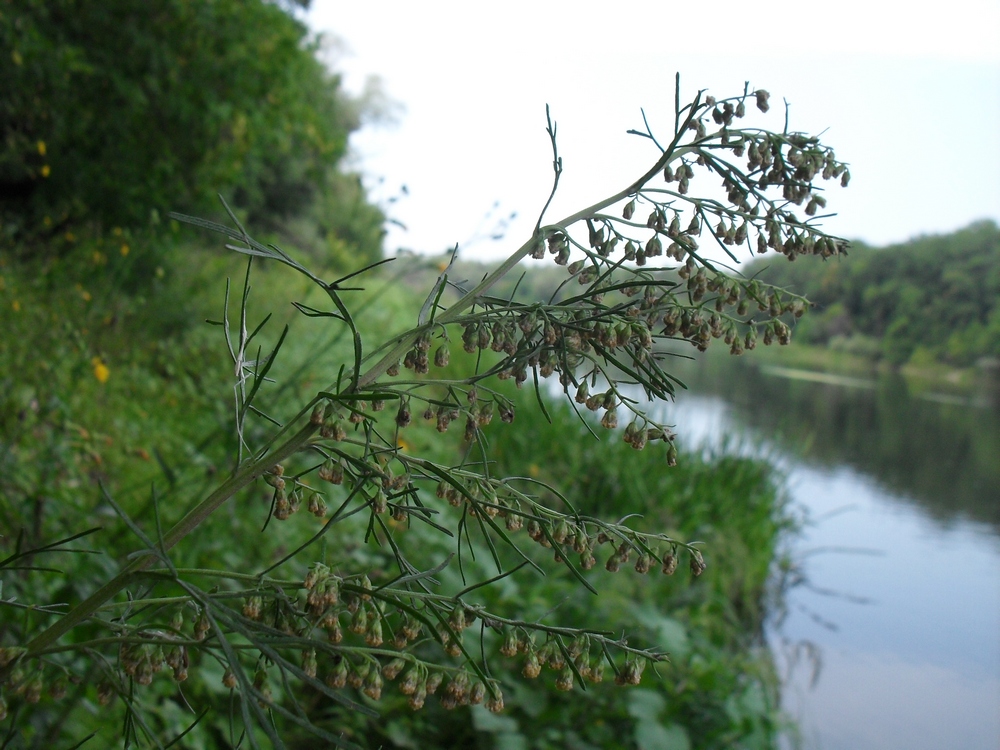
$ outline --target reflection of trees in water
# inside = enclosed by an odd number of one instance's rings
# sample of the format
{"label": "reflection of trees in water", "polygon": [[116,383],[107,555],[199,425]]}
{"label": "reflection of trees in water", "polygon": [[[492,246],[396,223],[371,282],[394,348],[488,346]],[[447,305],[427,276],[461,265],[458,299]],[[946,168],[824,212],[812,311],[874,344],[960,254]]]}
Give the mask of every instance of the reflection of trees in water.
{"label": "reflection of trees in water", "polygon": [[768,376],[752,365],[738,363],[706,366],[691,380],[699,388],[725,397],[733,406],[736,417],[792,453],[829,465],[848,464],[875,478],[885,486],[915,501],[932,517],[946,525],[962,515],[1000,528],[1000,414],[997,410],[939,403],[911,396],[903,378],[882,377],[873,389],[853,388]]}

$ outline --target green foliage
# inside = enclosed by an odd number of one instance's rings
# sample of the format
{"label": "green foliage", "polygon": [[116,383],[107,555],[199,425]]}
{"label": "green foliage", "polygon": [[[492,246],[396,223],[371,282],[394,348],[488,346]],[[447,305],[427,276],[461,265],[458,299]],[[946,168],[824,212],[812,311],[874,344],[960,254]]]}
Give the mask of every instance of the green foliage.
{"label": "green foliage", "polygon": [[[402,315],[382,294],[358,289],[372,266],[332,279],[275,246],[252,239],[236,214],[229,226],[177,215],[228,237],[228,248],[247,257],[241,284],[225,284],[225,305],[209,319],[224,344],[223,354],[201,358],[198,338],[166,342],[167,403],[147,412],[158,396],[139,387],[155,367],[156,356],[139,355],[130,377],[112,381],[127,354],[88,352],[87,329],[77,344],[56,351],[72,358],[69,380],[92,368],[78,397],[66,377],[14,389],[24,406],[4,407],[18,443],[7,453],[16,476],[22,460],[42,464],[48,445],[65,453],[61,466],[71,491],[97,479],[97,492],[75,498],[77,521],[107,518],[98,548],[115,554],[86,560],[72,578],[34,561],[83,553],[80,528],[51,545],[47,533],[5,540],[0,715],[10,710],[11,735],[40,746],[120,717],[125,744],[166,744],[190,730],[196,744],[286,746],[384,744],[391,725],[373,720],[403,704],[435,713],[474,706],[471,721],[438,722],[441,745],[470,745],[477,733],[556,748],[576,739],[597,745],[767,746],[774,737],[773,674],[750,650],[759,644],[763,592],[776,535],[785,524],[765,467],[724,457],[671,478],[666,469],[679,463],[672,429],[659,421],[651,405],[671,398],[679,385],[664,345],[677,339],[702,350],[723,338],[735,355],[762,341],[788,343],[780,315],[801,312],[805,303],[759,282],[726,276],[700,255],[699,237],[730,251],[753,241],[788,255],[832,256],[844,249],[808,218],[823,204],[818,181],[849,175],[830,149],[806,134],[740,127],[748,102],[767,112],[769,94],[750,90],[721,101],[701,93],[682,106],[679,82],[672,128],[661,142],[648,126],[638,133],[658,150],[651,168],[617,193],[556,221],[546,221],[547,203],[531,236],[503,263],[470,289],[443,270],[421,303]],[[74,453],[69,422],[114,407],[115,435],[153,440],[148,458],[157,460],[157,480],[137,487],[106,476],[86,449]],[[496,284],[526,257],[546,256],[565,269],[562,294],[550,300],[523,302],[495,295]],[[12,484],[18,503],[7,511],[15,524],[46,503],[38,497],[62,482],[41,465],[24,472],[31,481]],[[9,313],[37,341],[49,314],[21,273],[11,274],[25,302]],[[722,176],[728,189],[725,201],[687,197],[699,172]],[[507,684],[519,673],[533,681],[545,667],[560,694],[595,685],[590,702],[555,697],[547,681]],[[183,438],[229,411],[230,427],[215,430],[201,444]],[[68,681],[78,687],[66,708],[41,698]],[[582,412],[549,409],[542,381]],[[161,412],[183,404],[194,413],[189,425]],[[556,192],[563,168],[549,119]],[[605,721],[584,734],[579,727],[596,707]],[[600,432],[613,439],[602,451],[583,434]],[[61,299],[73,330],[77,300]],[[282,265],[296,271],[296,280],[276,282]],[[151,424],[126,418],[132,389],[136,413]],[[268,282],[262,306],[250,280]],[[114,300],[84,309],[83,324]],[[17,348],[17,360],[30,367],[31,347]],[[633,624],[640,637],[633,643],[619,628]],[[69,410],[49,406],[67,390]]]}
{"label": "green foliage", "polygon": [[[381,707],[387,720],[371,721],[318,706],[329,726],[370,747],[482,746],[564,747],[576,738],[600,748],[628,736],[639,748],[665,733],[692,747],[711,747],[738,737],[749,747],[769,747],[775,725],[774,678],[759,645],[763,588],[776,537],[783,525],[768,468],[762,463],[718,455],[707,459],[684,453],[675,469],[650,470],[648,458],[615,439],[595,441],[564,405],[549,404],[551,423],[533,408],[534,395],[509,389],[519,415],[519,430],[491,426],[487,434],[504,474],[570,479],[565,487],[586,512],[612,516],[627,509],[646,515],[646,526],[704,540],[713,566],[692,586],[682,570],[672,579],[654,571],[645,578],[627,568],[612,578],[602,571],[589,574],[601,597],[580,590],[571,577],[554,573],[511,579],[484,603],[541,617],[558,601],[560,617],[600,629],[611,623],[669,653],[672,660],[647,676],[637,699],[607,684],[568,694],[555,689],[556,672],[519,687],[521,658],[496,661],[493,669],[511,689],[507,712],[499,717],[477,708],[448,713],[434,706],[416,714],[387,690]],[[205,493],[235,447],[226,406],[230,394],[223,377],[227,365],[211,331],[185,328],[182,336],[158,341],[135,335],[128,307],[136,299],[74,294],[50,298],[48,290],[85,271],[54,264],[42,284],[20,264],[4,274],[4,291],[19,301],[20,311],[0,310],[0,323],[8,333],[0,353],[11,366],[4,381],[0,432],[7,437],[0,486],[3,528],[25,528],[24,548],[110,522],[111,509],[101,498],[99,480],[140,525],[156,524],[148,490],[155,483],[161,520],[167,524],[179,517],[185,497]],[[280,558],[297,533],[259,534],[271,495],[257,491],[243,500],[174,561],[190,567],[264,568]],[[86,546],[99,546],[105,554],[34,558],[66,571],[67,577],[32,577],[32,593],[38,600],[79,601],[114,570],[110,563],[132,550],[129,536],[103,534]],[[349,355],[344,339],[312,344],[314,321],[300,320],[298,334],[275,374],[291,389],[281,399],[291,404],[308,392],[312,376]],[[213,718],[186,739],[189,747],[215,747],[227,737],[222,668],[193,654],[190,669],[204,678],[184,685],[186,700],[198,707],[214,706]],[[44,698],[37,710],[53,730],[74,725],[76,739],[98,730],[109,742],[123,718],[119,707],[107,707],[96,720],[80,705],[62,715],[63,702]],[[362,317],[367,335],[394,325],[409,312],[399,306],[398,273],[380,281]],[[191,720],[170,698],[169,682],[154,681],[146,700],[150,725],[173,737]],[[432,567],[451,551],[449,542],[423,525],[406,532],[414,565]],[[381,558],[356,543],[364,524],[333,528],[328,545],[348,550],[355,564],[369,566]],[[444,461],[452,457],[457,444],[427,428],[406,436],[413,448]],[[187,303],[217,307],[218,284],[197,292]],[[488,576],[489,549],[477,539],[473,568]],[[765,702],[740,709],[742,693],[761,695]],[[95,358],[110,369],[106,383],[97,380]],[[268,276],[269,293],[276,295],[287,281]],[[166,277],[160,294],[176,296],[176,284]],[[195,291],[207,283],[198,275],[182,282]],[[22,585],[7,575],[7,596]],[[126,323],[102,324],[113,311]],[[548,555],[540,549],[534,559],[548,567]],[[751,742],[753,731],[771,739]],[[233,542],[253,538],[250,548]]]}
{"label": "green foliage", "polygon": [[[671,655],[669,663],[658,666],[639,697],[597,685],[580,694],[567,695],[553,688],[556,675],[523,686],[513,714],[529,747],[567,747],[575,736],[591,746],[659,747],[649,734],[677,735],[694,748],[735,746],[768,747],[775,741],[777,708],[776,686],[768,658],[754,651],[762,642],[766,580],[781,530],[788,529],[769,469],[765,463],[718,454],[701,457],[689,452],[676,468],[659,467],[615,435],[598,442],[580,424],[566,404],[550,409],[551,423],[536,413],[519,431],[492,429],[489,436],[499,470],[512,475],[527,474],[558,485],[581,512],[610,517],[630,512],[640,514],[639,528],[666,528],[671,535],[703,541],[711,564],[705,574],[693,579],[684,570],[666,577],[658,566],[644,576],[633,569],[640,559],[634,556],[617,574],[591,577],[600,594],[595,599],[561,576],[532,584],[532,590],[507,594],[539,618],[557,601],[563,617],[598,628],[616,624],[636,638],[656,644]],[[750,713],[738,708],[744,694],[758,695],[761,703]],[[616,552],[611,544],[602,547],[598,568]],[[604,723],[587,721],[601,715]],[[507,668],[516,674],[521,664]]]}
{"label": "green foliage", "polygon": [[759,270],[761,279],[809,297],[818,311],[805,320],[796,334],[803,341],[830,346],[863,355],[877,354],[893,365],[904,364],[916,356],[963,366],[974,364],[979,357],[1000,357],[1000,231],[994,222],[982,221],[951,234],[920,237],[902,244],[878,249],[855,243],[849,256],[821,265],[758,261],[749,273]]}
{"label": "green foliage", "polygon": [[5,234],[49,235],[84,222],[108,228],[145,226],[151,216],[171,210],[215,211],[220,191],[256,226],[269,227],[310,211],[342,217],[320,229],[323,242],[341,241],[357,257],[373,259],[380,253],[382,216],[368,206],[360,214],[352,211],[363,199],[351,180],[337,171],[350,131],[358,126],[357,107],[340,93],[338,79],[316,58],[317,46],[302,23],[276,5],[263,0],[202,2],[185,0],[4,0],[0,5],[0,75],[6,86],[0,110],[0,207]]}

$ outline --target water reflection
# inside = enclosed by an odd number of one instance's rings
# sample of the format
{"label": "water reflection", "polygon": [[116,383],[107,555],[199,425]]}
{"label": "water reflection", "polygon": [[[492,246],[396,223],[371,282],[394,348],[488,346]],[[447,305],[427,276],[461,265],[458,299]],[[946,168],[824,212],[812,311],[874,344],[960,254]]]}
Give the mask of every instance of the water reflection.
{"label": "water reflection", "polygon": [[687,377],[700,391],[719,395],[731,405],[737,422],[751,426],[790,453],[830,467],[848,464],[876,480],[893,494],[919,504],[926,514],[946,528],[961,518],[984,522],[1000,533],[1000,414],[993,408],[941,394],[941,398],[913,396],[900,376],[836,384],[788,378],[737,362],[720,366],[702,364]]}
{"label": "water reflection", "polygon": [[[784,691],[785,709],[799,722],[801,736],[786,746],[822,750],[933,750],[937,748],[990,748],[1000,742],[1000,457],[1000,413],[958,402],[914,397],[902,380],[819,382],[777,377],[752,367],[731,367],[683,373],[700,391],[683,394],[665,415],[689,445],[705,438],[744,432],[743,450],[768,456],[783,468],[793,500],[811,519],[794,543],[807,583],[786,592],[787,617],[770,637],[779,664],[792,653],[790,645],[816,644],[822,667],[814,685],[809,663],[789,669]],[[875,551],[879,554],[851,554],[850,549]]]}

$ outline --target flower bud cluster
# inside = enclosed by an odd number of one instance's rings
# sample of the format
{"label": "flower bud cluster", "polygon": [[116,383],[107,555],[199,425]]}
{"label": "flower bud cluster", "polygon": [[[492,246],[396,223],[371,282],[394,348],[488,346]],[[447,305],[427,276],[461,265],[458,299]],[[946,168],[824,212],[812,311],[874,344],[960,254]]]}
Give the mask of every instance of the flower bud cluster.
{"label": "flower bud cluster", "polygon": [[641,678],[646,665],[646,660],[639,658],[629,658],[625,663],[623,667],[617,674],[615,678],[615,683],[620,686],[632,685],[636,685],[640,684]]}
{"label": "flower bud cluster", "polygon": [[[67,689],[67,678],[61,674],[54,678],[50,678],[47,685],[43,672],[45,665],[40,663],[33,667],[22,662],[26,649],[19,647],[0,647],[0,722],[7,717],[8,707],[5,697],[19,697],[29,704],[38,704],[45,693],[54,700],[59,700],[66,696]],[[186,677],[186,672],[181,678]]]}
{"label": "flower bud cluster", "polygon": [[[607,561],[605,567],[610,572],[618,572],[622,565],[629,563],[633,553],[638,553],[634,568],[639,574],[645,574],[658,566],[664,575],[673,575],[678,567],[677,544],[672,545],[670,551],[662,555],[655,549],[650,549],[639,542],[638,537],[631,540],[623,537],[617,542],[609,533],[603,532],[597,536],[597,544],[611,544],[612,552]],[[707,567],[699,550],[690,549],[690,569],[696,578]]]}
{"label": "flower bud cluster", "polygon": [[[188,675],[189,658],[187,648],[182,645],[170,645],[165,651],[162,644],[129,641],[121,644],[119,651],[119,660],[122,670],[140,685],[145,686],[151,684],[155,674],[166,666],[172,670],[174,680],[179,682],[185,680]],[[160,633],[138,633],[138,637],[147,637],[159,639],[170,637],[166,634]]]}
{"label": "flower bud cluster", "polygon": [[[628,242],[625,251],[641,265],[652,252],[686,260],[676,271],[688,301],[681,300],[676,283],[655,277],[644,278],[637,274],[635,287],[606,281],[606,288],[618,289],[626,299],[644,289],[643,299],[630,306],[625,302],[623,314],[595,308],[578,313],[561,323],[554,321],[555,311],[546,312],[541,344],[531,338],[532,324],[521,326],[525,333],[519,352],[553,341],[558,343],[548,349],[534,350],[527,360],[502,373],[501,377],[514,376],[520,384],[526,379],[528,367],[536,365],[542,378],[560,371],[562,381],[573,381],[572,370],[581,359],[614,351],[624,346],[635,361],[642,362],[648,357],[656,336],[681,337],[703,351],[714,338],[725,338],[731,353],[739,355],[756,344],[756,323],[742,322],[752,301],[761,299],[762,289],[758,282],[744,282],[706,268],[690,254],[697,249],[697,238],[707,224],[697,215],[682,229],[679,212],[667,205],[656,205],[646,223],[670,243],[666,250],[656,235],[643,248]],[[748,218],[728,221],[722,217],[712,232],[722,244],[743,244],[747,239],[752,225]],[[597,242],[615,229],[607,219],[589,221],[593,241]],[[769,304],[765,307],[774,317],[790,311],[798,315],[806,308],[800,299],[775,309]],[[834,247],[833,241],[819,238],[819,253]],[[635,202],[634,198],[626,207],[625,214],[633,215]],[[803,247],[817,250],[808,236]],[[594,287],[595,296],[603,297],[604,289]],[[706,310],[706,302],[714,305],[715,315]],[[749,324],[750,330],[740,334],[738,328]],[[727,308],[735,308],[727,316]]]}
{"label": "flower bud cluster", "polygon": [[280,521],[286,520],[301,508],[302,494],[300,487],[295,487],[290,492],[286,492],[284,488],[276,488],[274,494],[272,504],[272,514],[274,518]]}
{"label": "flower bud cluster", "polygon": [[[695,207],[694,226],[699,212],[715,213],[714,236],[722,245],[743,245],[766,218],[776,220],[781,228],[777,235],[770,230],[759,234],[759,247],[775,249],[793,259],[798,254],[814,254],[826,257],[843,252],[844,244],[805,224],[765,192],[772,186],[780,187],[784,205],[805,206],[805,216],[813,216],[826,205],[826,199],[813,186],[814,180],[839,178],[845,187],[851,177],[846,165],[838,161],[833,150],[822,145],[817,138],[797,133],[781,134],[729,128],[746,113],[746,98],[753,98],[761,112],[769,109],[769,92],[761,89],[721,102],[710,96],[695,101],[686,125],[695,135],[687,149],[665,163],[662,176],[667,183],[676,185],[676,196],[687,196],[697,165],[720,174],[730,206],[682,199]],[[620,234],[608,218],[587,217],[589,243],[597,260],[610,257],[619,242],[624,242],[624,258],[642,267],[649,258],[664,254],[681,262],[687,253],[697,251],[696,232],[680,233],[680,212],[675,202],[660,203],[642,186],[621,212],[624,222],[633,222],[639,196],[654,204],[645,225],[656,233],[645,241],[637,241]],[[549,235],[549,248],[564,265],[569,259],[569,241],[563,228]],[[745,167],[737,168],[720,157],[719,144],[739,159],[745,158]],[[709,115],[720,130],[710,134],[706,126]],[[599,263],[588,279],[596,277]]]}
{"label": "flower bud cluster", "polygon": [[[586,633],[580,633],[567,644],[561,636],[550,634],[542,646],[537,647],[532,637],[514,628],[505,633],[501,654],[507,657],[524,656],[521,675],[529,679],[538,679],[544,667],[558,674],[555,685],[561,691],[573,690],[576,676],[595,684],[603,681],[607,658],[604,650],[599,648],[591,655],[591,637]],[[615,680],[619,685],[639,683],[646,660],[638,658],[628,658],[622,671],[629,676],[625,682]]]}
{"label": "flower bud cluster", "polygon": [[321,563],[316,563],[305,577],[303,584],[308,593],[306,601],[309,613],[315,616],[322,616],[327,609],[339,603],[340,586],[342,582],[341,578],[330,571],[329,567]]}

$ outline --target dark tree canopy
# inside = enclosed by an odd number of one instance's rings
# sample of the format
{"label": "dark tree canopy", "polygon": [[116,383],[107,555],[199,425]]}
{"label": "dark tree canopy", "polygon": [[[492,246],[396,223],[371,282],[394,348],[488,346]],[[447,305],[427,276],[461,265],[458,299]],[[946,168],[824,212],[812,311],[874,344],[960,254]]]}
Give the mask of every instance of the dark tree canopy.
{"label": "dark tree canopy", "polygon": [[[296,3],[275,4],[258,0],[0,0],[0,74],[5,90],[0,103],[0,201],[6,233],[29,233],[84,220],[104,227],[146,224],[152,211],[216,212],[220,192],[254,222],[280,221],[310,211],[328,191],[356,199],[355,179],[336,172],[350,132],[357,126],[357,107],[339,92],[339,82],[317,58],[317,42],[291,13]],[[367,226],[348,239],[379,240],[380,214],[363,200]]]}

